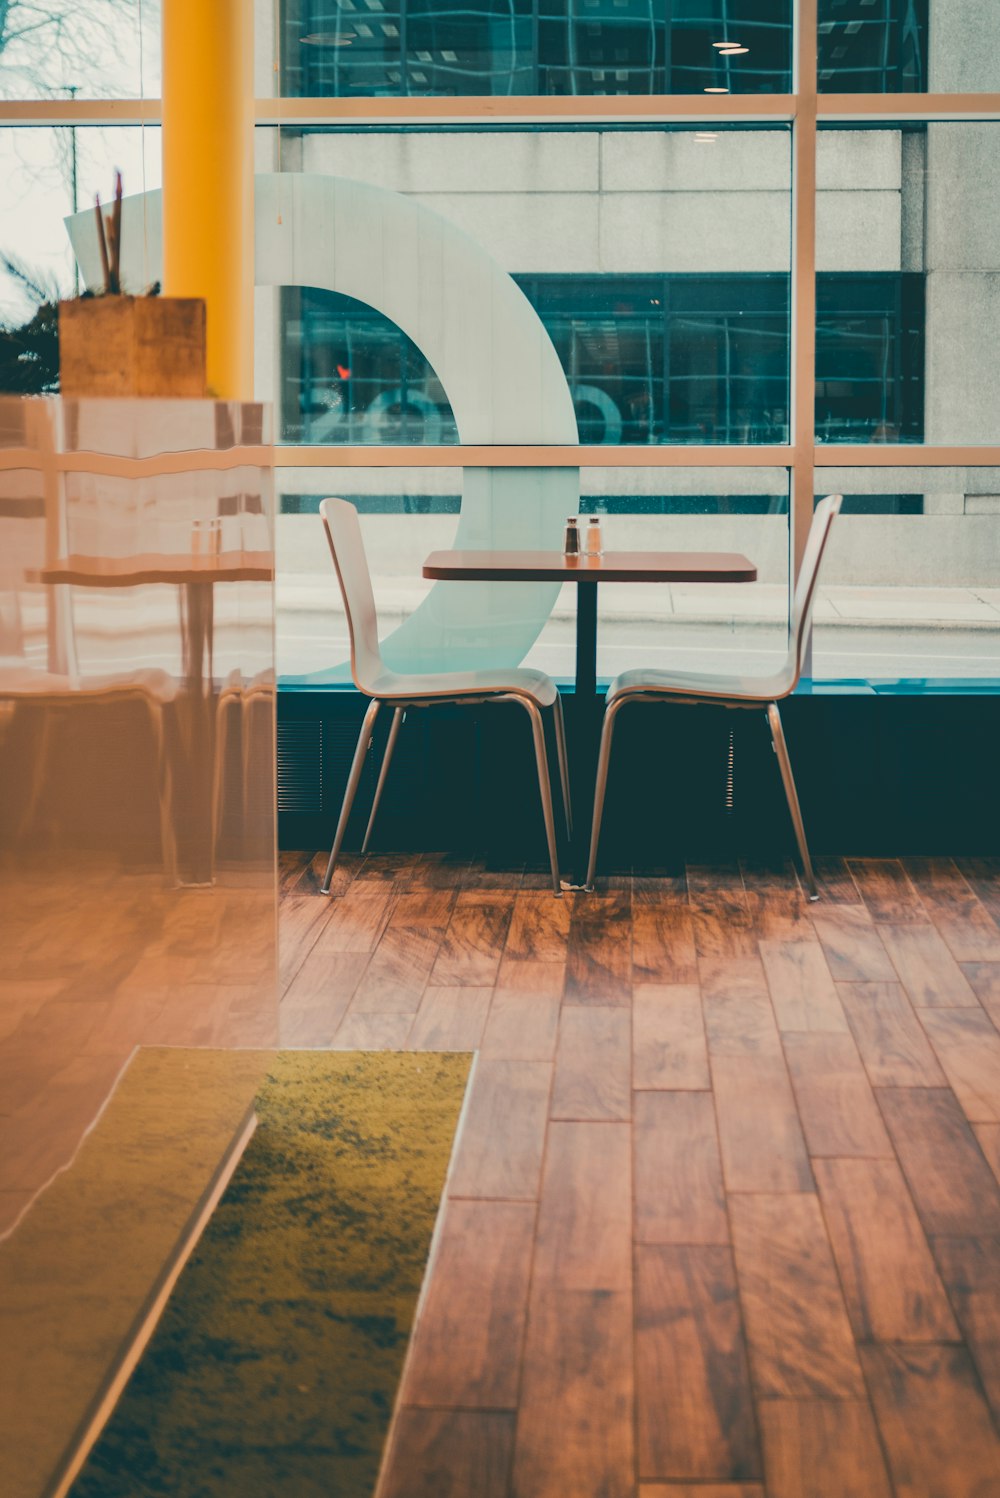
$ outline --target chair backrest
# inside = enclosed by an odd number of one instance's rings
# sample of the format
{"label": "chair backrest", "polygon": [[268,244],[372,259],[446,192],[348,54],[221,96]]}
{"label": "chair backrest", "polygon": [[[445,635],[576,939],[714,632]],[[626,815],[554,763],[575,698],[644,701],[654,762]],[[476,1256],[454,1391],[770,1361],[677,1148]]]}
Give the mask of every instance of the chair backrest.
{"label": "chair backrest", "polygon": [[319,508],[343,597],[350,639],[352,676],[358,689],[371,695],[376,681],[384,669],[379,649],[377,615],[369,570],[356,509],[346,499],[330,498],[322,501]]}
{"label": "chair backrest", "polygon": [[824,498],[816,505],[793,596],[790,649],[787,665],[792,677],[788,690],[792,690],[800,678],[810,633],[816,589],[821,565],[832,525],[841,508],[843,496],[833,495]]}

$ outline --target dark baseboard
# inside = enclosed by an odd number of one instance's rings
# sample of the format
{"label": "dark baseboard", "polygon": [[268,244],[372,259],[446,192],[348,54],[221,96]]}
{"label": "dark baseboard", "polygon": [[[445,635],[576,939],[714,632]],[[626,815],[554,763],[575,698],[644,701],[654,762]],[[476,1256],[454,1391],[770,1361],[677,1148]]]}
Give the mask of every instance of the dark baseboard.
{"label": "dark baseboard", "polygon": [[[909,854],[995,854],[1000,852],[1000,695],[796,694],[781,707],[811,848],[817,852],[881,856]],[[737,856],[769,857],[793,850],[792,833],[763,713],[667,705],[637,706],[622,711],[616,735],[600,860],[605,867],[656,866]],[[544,861],[544,843],[528,723],[518,706],[496,705],[411,711],[401,735],[372,846],[374,851],[444,850],[485,856],[498,862]],[[279,692],[279,841],[281,848],[318,849],[330,844],[366,700],[351,690]],[[363,835],[390,713],[383,709],[345,846],[357,848]],[[730,733],[732,737],[732,795],[728,797]],[[573,759],[572,696],[567,701]]]}

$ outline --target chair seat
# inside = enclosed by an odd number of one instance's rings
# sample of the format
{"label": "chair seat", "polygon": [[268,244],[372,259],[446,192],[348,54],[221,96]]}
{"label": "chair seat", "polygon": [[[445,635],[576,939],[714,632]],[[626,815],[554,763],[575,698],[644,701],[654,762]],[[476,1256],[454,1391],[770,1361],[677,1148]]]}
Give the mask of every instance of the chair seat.
{"label": "chair seat", "polygon": [[717,699],[724,701],[766,702],[788,695],[790,684],[787,673],[783,672],[767,677],[760,677],[663,670],[652,668],[639,668],[623,672],[612,681],[606,700],[609,705],[615,700],[628,695],[659,694],[700,699]]}
{"label": "chair seat", "polygon": [[509,693],[529,697],[540,707],[551,707],[557,696],[555,685],[544,672],[526,668],[512,668],[461,672],[405,675],[384,670],[365,690],[381,700],[413,701],[438,698],[445,700],[467,696],[471,697]]}

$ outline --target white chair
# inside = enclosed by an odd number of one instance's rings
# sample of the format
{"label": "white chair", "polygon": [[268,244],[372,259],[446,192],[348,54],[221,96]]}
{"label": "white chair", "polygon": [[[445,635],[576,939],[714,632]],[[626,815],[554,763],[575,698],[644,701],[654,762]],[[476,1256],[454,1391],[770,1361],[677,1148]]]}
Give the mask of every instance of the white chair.
{"label": "white chair", "polygon": [[586,886],[593,887],[607,783],[613,731],[617,715],[626,704],[664,700],[695,705],[713,704],[729,708],[758,708],[766,711],[811,900],[819,898],[777,702],[791,694],[799,680],[810,631],[816,585],[831,526],[842,505],[841,495],[824,497],[816,507],[794,593],[789,652],[781,670],[771,677],[710,676],[691,672],[639,669],[623,672],[613,681],[607,695],[599,755]]}
{"label": "white chair", "polygon": [[393,705],[394,711],[362,850],[367,849],[392,756],[406,709],[443,703],[501,701],[518,702],[530,716],[554,894],[561,894],[556,836],[542,710],[552,708],[567,833],[571,837],[571,811],[564,723],[559,693],[551,679],[540,671],[518,668],[403,676],[388,669],[380,656],[375,601],[356,510],[349,502],[331,497],[319,506],[344,602],[351,647],[351,674],[358,689],[371,699],[361,727],[322,889],[328,894],[380,707],[385,703]]}

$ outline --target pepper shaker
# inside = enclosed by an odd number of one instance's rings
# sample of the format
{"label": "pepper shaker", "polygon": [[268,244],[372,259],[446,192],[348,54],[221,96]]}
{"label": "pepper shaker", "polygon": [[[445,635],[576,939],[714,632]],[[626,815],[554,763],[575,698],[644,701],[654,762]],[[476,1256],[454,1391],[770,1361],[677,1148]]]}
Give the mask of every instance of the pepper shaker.
{"label": "pepper shaker", "polygon": [[564,543],[564,554],[568,556],[579,556],[581,549],[577,517],[568,517],[566,527]]}

